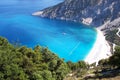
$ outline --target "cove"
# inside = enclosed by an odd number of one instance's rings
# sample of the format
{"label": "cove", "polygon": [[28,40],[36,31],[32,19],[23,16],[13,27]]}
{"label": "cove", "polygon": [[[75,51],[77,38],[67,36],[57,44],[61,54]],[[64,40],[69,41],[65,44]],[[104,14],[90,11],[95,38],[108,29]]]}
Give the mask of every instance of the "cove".
{"label": "cove", "polygon": [[62,0],[21,0],[11,0],[13,1],[7,0],[3,0],[5,1],[1,1],[0,6],[0,36],[2,36],[6,38],[12,43],[17,42],[17,41],[23,45],[25,45],[32,48],[36,45],[42,45],[40,46],[48,47],[51,51],[55,53],[60,57],[65,59],[65,61],[69,61],[76,62],[80,60],[84,60],[84,59],[88,54],[92,48],[96,39],[96,36],[97,34],[95,29],[79,23],[69,22],[65,21],[55,20],[46,19],[30,15],[34,12],[40,10],[49,6],[52,6],[58,3],[62,2]]}

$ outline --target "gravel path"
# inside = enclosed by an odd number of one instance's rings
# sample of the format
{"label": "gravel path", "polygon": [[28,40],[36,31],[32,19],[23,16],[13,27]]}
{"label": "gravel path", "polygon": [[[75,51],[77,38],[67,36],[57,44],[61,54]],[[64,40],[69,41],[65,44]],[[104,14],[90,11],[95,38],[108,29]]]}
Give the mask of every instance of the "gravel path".
{"label": "gravel path", "polygon": [[120,37],[120,33],[119,35],[120,31],[120,28],[118,28],[118,32],[115,34],[119,37]]}

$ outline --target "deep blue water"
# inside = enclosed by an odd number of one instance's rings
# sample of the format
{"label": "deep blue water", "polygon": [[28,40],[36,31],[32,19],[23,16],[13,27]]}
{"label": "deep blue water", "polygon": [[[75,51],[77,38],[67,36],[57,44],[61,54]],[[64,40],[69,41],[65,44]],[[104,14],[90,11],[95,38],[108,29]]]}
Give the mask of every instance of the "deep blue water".
{"label": "deep blue water", "polygon": [[55,20],[46,19],[30,15],[34,12],[40,10],[49,6],[52,6],[63,1],[64,0],[3,0],[1,1],[0,2],[0,36],[6,37],[11,43],[19,41],[22,45],[25,45],[33,48],[34,46],[39,44],[39,45],[47,47],[53,52],[57,54],[62,58],[63,58],[67,61],[71,60],[71,61],[75,62],[81,60],[83,60],[92,48],[94,43],[96,39],[96,30],[94,29],[79,23],[69,22],[65,21]]}

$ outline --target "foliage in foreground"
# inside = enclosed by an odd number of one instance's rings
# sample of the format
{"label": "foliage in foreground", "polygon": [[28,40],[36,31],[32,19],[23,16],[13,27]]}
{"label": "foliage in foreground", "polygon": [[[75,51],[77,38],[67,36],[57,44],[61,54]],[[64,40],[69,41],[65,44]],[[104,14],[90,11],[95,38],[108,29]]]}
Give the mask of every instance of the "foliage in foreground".
{"label": "foliage in foreground", "polygon": [[[34,49],[28,48],[24,46],[19,47],[15,47],[9,43],[6,39],[0,37],[0,79],[3,80],[63,80],[66,76],[67,74],[71,73],[75,76],[78,77],[82,77],[82,75],[84,76],[89,68],[89,64],[88,66],[84,61],[78,61],[77,63],[73,63],[70,61],[66,62],[65,63],[63,59],[61,59],[55,54],[48,50],[48,48],[44,48],[39,46],[36,46]],[[117,46],[113,55],[108,59],[103,60],[99,61],[99,65],[95,68],[94,67],[95,71],[96,72],[100,70],[104,71],[107,70],[109,70],[108,71],[113,69],[113,70],[116,74],[115,69],[118,68],[120,69],[120,47],[118,46]],[[102,72],[102,77],[105,76]],[[99,73],[96,73],[96,77],[97,75]]]}
{"label": "foliage in foreground", "polygon": [[73,71],[79,69],[86,68],[86,63],[82,61],[80,61],[77,63],[67,62],[69,63],[64,62],[64,60],[59,58],[58,56],[50,51],[46,48],[40,47],[41,46],[36,46],[34,49],[28,48],[24,46],[20,47],[15,47],[9,43],[6,39],[0,37],[0,79],[3,80],[63,80],[66,75],[71,71]]}

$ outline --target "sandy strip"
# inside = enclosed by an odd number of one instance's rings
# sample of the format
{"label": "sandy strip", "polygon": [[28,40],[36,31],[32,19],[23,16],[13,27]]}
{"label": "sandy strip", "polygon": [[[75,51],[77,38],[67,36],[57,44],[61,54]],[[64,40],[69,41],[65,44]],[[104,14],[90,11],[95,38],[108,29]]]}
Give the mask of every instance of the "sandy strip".
{"label": "sandy strip", "polygon": [[105,37],[102,32],[98,29],[96,29],[97,31],[97,38],[92,50],[90,52],[85,59],[85,62],[89,62],[87,63],[91,64],[95,62],[98,63],[99,60],[107,58],[110,56],[111,56],[110,47],[108,43],[105,39]]}
{"label": "sandy strip", "polygon": [[44,11],[39,11],[34,13],[31,15],[37,16],[42,14],[43,12]]}

